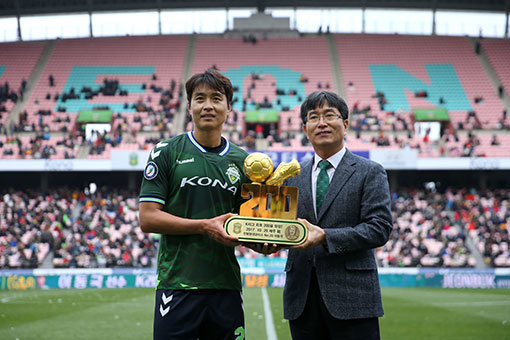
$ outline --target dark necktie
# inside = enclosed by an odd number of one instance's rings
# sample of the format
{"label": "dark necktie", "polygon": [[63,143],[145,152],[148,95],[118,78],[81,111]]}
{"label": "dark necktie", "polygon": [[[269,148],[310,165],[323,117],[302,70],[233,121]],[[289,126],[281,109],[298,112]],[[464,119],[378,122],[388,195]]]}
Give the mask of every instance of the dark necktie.
{"label": "dark necktie", "polygon": [[326,160],[322,160],[317,164],[321,169],[319,173],[317,178],[316,189],[316,212],[318,218],[323,201],[328,189],[329,183],[329,177],[326,170],[331,164]]}

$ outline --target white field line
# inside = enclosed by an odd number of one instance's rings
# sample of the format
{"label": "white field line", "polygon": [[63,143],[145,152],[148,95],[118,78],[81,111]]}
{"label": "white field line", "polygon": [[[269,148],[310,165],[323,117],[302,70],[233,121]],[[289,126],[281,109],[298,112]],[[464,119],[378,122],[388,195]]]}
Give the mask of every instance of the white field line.
{"label": "white field line", "polygon": [[19,299],[24,297],[24,295],[22,294],[12,294],[14,295],[3,297],[0,301],[2,303],[7,303],[14,300]]}
{"label": "white field line", "polygon": [[265,321],[267,337],[267,340],[277,340],[276,332],[274,324],[273,317],[269,300],[266,287],[263,287],[262,290],[263,303],[264,307]]}

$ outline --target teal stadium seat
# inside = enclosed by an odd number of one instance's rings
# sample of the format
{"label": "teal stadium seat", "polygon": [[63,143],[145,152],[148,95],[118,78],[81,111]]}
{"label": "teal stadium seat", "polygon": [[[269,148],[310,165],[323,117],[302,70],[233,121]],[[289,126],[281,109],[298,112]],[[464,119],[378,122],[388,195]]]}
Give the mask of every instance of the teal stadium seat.
{"label": "teal stadium seat", "polygon": [[[78,112],[82,110],[92,110],[94,106],[98,106],[98,103],[89,103],[84,94],[80,92],[83,87],[89,87],[94,91],[99,89],[102,85],[96,83],[97,77],[101,75],[151,75],[155,73],[155,66],[74,66],[72,69],[64,87],[63,92],[68,93],[73,86],[76,94],[80,95],[80,99],[68,99],[64,103],[60,98],[56,104],[54,109],[55,113],[59,107],[65,107],[68,112]],[[127,84],[119,83],[119,90],[125,90],[131,93],[145,93],[141,83],[133,84]],[[113,112],[135,112],[135,109],[131,107],[127,109],[123,109],[124,103],[105,103],[101,103],[108,106]]]}
{"label": "teal stadium seat", "polygon": [[[412,92],[421,91],[427,91],[428,95],[426,99],[434,105],[443,107],[450,111],[469,110],[473,110],[455,70],[452,64],[426,64],[425,67],[430,79],[430,84],[419,79],[397,66],[390,64],[378,65],[380,64],[371,64],[369,67],[375,89],[384,93],[387,100],[385,107],[385,111],[396,111],[400,109],[407,110],[411,109],[405,94],[405,88]],[[439,97],[444,97],[446,104],[439,104]]]}
{"label": "teal stadium seat", "polygon": [[[277,99],[272,100],[273,110],[282,110],[282,106],[286,106],[292,108],[301,104],[297,97],[305,98],[306,96],[304,83],[299,81],[301,74],[300,72],[287,68],[282,68],[276,65],[244,65],[238,68],[232,68],[224,72],[225,75],[230,78],[234,87],[238,86],[239,92],[235,95],[239,97],[239,101],[233,104],[233,109],[240,111],[242,111],[242,98],[246,97],[243,91],[243,83],[244,79],[253,73],[260,74],[271,74],[276,80],[276,88],[284,90],[286,94],[277,97],[281,101],[280,105],[277,104]],[[248,103],[246,107],[247,110],[255,110],[255,105]],[[287,94],[290,89],[296,90],[297,94],[292,96]]]}

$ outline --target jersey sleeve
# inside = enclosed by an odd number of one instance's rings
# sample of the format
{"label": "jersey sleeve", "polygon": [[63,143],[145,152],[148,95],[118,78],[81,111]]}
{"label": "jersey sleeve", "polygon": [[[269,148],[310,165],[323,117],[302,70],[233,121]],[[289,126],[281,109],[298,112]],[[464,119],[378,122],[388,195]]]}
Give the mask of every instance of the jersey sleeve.
{"label": "jersey sleeve", "polygon": [[139,202],[153,202],[165,205],[168,194],[169,178],[169,172],[172,164],[167,149],[167,144],[162,145],[160,144],[156,145],[149,155],[147,163],[144,170],[139,199]]}

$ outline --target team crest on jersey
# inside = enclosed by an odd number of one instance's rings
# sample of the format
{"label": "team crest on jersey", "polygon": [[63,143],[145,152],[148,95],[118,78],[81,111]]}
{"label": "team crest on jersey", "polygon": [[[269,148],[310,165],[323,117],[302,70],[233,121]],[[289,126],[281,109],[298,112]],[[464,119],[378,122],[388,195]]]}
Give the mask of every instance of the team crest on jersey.
{"label": "team crest on jersey", "polygon": [[152,161],[148,163],[147,164],[144,171],[144,175],[145,179],[150,180],[154,179],[157,175],[158,173],[158,169],[157,165],[153,162]]}
{"label": "team crest on jersey", "polygon": [[231,183],[231,184],[235,184],[240,178],[240,174],[239,170],[235,164],[231,163],[230,165],[229,163],[229,168],[227,169],[226,174],[228,177]]}

